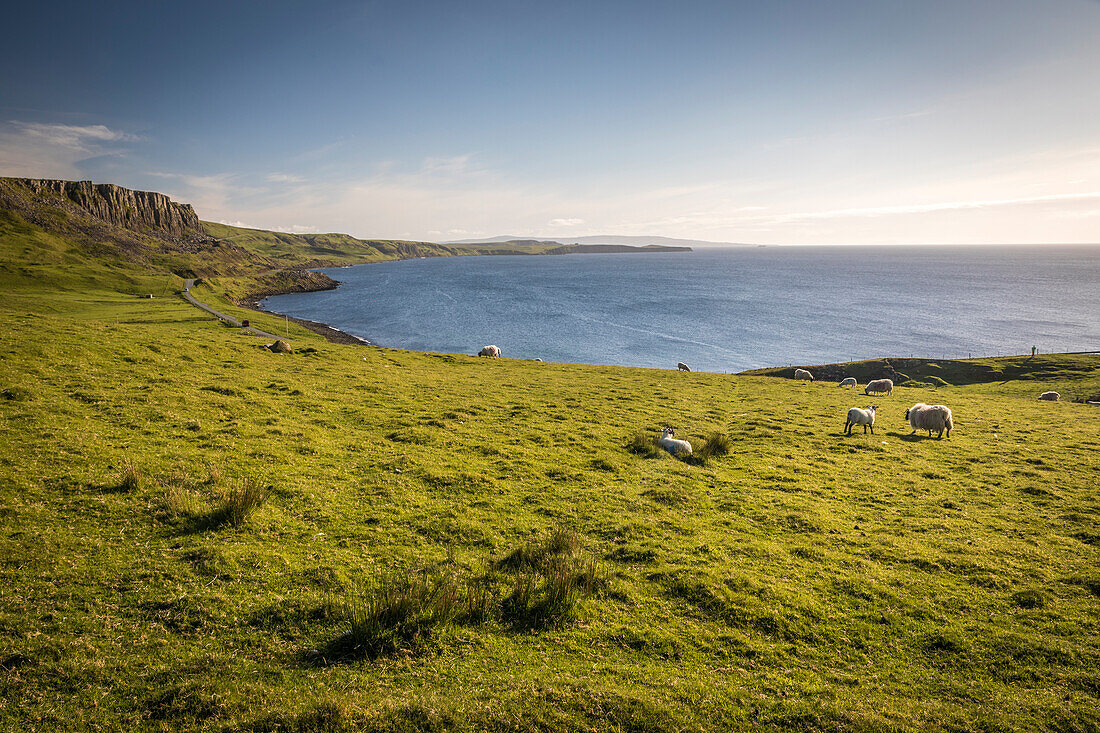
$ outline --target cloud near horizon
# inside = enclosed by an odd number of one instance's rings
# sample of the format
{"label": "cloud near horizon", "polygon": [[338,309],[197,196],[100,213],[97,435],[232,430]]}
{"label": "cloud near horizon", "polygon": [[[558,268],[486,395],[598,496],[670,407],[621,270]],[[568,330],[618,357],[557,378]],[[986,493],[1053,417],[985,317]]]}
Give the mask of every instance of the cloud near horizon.
{"label": "cloud near horizon", "polygon": [[[202,219],[241,226],[293,233],[344,232],[358,237],[438,240],[509,235],[538,238],[571,235],[648,235],[716,241],[776,244],[988,242],[993,229],[1013,232],[1003,242],[1098,241],[1094,222],[1100,214],[1100,147],[1087,147],[1028,151],[943,173],[943,178],[920,185],[893,189],[863,184],[831,185],[830,178],[755,180],[714,180],[648,185],[642,179],[626,187],[606,187],[548,180],[519,182],[481,162],[474,153],[422,158],[405,164],[395,158],[376,162],[373,175],[350,181],[328,180],[292,167],[252,174],[226,172],[202,175],[147,170],[134,181],[109,181],[136,188],[153,188],[194,206]],[[92,155],[112,155],[140,137],[99,125],[77,126],[12,122],[0,128],[0,174],[74,178],[81,174],[80,161]],[[3,157],[15,148],[29,151],[22,163]],[[27,171],[33,157],[53,164]],[[828,171],[840,179],[844,171]]]}
{"label": "cloud near horizon", "polygon": [[85,175],[81,163],[94,157],[119,154],[125,149],[123,144],[141,141],[141,136],[112,129],[104,125],[89,125],[83,126],[10,120],[0,127],[0,174],[19,177],[76,179]]}

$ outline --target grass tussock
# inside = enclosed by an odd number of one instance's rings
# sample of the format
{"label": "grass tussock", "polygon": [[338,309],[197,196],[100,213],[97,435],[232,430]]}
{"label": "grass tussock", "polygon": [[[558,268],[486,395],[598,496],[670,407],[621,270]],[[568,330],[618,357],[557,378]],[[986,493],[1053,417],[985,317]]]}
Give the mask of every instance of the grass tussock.
{"label": "grass tussock", "polygon": [[464,577],[451,572],[420,570],[385,575],[363,592],[357,592],[331,604],[335,615],[345,623],[347,630],[315,654],[325,662],[366,657],[370,659],[398,654],[412,655],[420,652],[440,631],[451,625],[479,628],[498,626],[525,631],[542,630],[574,619],[581,601],[594,593],[605,582],[597,562],[584,554],[582,541],[575,532],[559,529],[536,541],[525,544],[494,563],[481,575]]}
{"label": "grass tussock", "polygon": [[212,524],[219,525],[240,526],[267,500],[268,490],[257,477],[246,477],[238,482],[236,486],[222,490],[218,498],[217,504],[210,517]]}
{"label": "grass tussock", "polygon": [[597,563],[583,553],[583,541],[578,534],[570,530],[558,528],[542,539],[530,542],[508,554],[496,564],[496,569],[511,574],[511,590],[501,603],[501,620],[511,627],[526,629],[541,629],[573,618],[580,599],[593,593],[600,579]]}
{"label": "grass tussock", "polygon": [[625,447],[630,452],[645,458],[656,458],[661,456],[663,452],[657,444],[657,437],[647,432],[637,432],[631,439]]}
{"label": "grass tussock", "polygon": [[733,448],[732,439],[725,433],[716,431],[710,434],[700,447],[691,454],[683,457],[683,461],[696,465],[707,465],[710,460],[729,454]]}
{"label": "grass tussock", "polygon": [[571,558],[580,553],[584,544],[578,534],[568,529],[557,528],[544,538],[534,540],[514,550],[496,563],[496,568],[515,572],[530,571],[543,572],[562,557]]}
{"label": "grass tussock", "polygon": [[117,474],[118,480],[117,487],[119,491],[130,492],[140,491],[144,487],[146,482],[145,477],[138,465],[131,458],[127,457],[121,461]]}
{"label": "grass tussock", "polygon": [[201,510],[199,498],[185,486],[177,484],[172,484],[165,488],[157,503],[157,515],[162,519],[171,522],[183,519],[189,519],[199,514]]}
{"label": "grass tussock", "polygon": [[396,574],[384,576],[364,594],[346,599],[336,604],[336,612],[348,625],[348,630],[328,647],[329,656],[375,658],[401,651],[413,653],[429,640],[436,629],[452,622],[459,609],[459,591],[457,582],[453,577],[420,571],[402,575]]}
{"label": "grass tussock", "polygon": [[588,558],[575,558],[559,557],[540,568],[518,572],[513,576],[511,593],[506,597],[501,605],[501,620],[510,627],[523,630],[540,630],[573,619],[580,601],[594,592],[600,579],[599,570],[595,561]]}

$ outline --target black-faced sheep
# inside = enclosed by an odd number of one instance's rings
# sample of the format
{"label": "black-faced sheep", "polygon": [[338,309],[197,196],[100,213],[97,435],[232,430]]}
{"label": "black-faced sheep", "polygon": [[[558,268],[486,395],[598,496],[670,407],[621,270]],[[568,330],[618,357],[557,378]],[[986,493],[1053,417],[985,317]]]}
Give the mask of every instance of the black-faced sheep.
{"label": "black-faced sheep", "polygon": [[660,447],[674,455],[692,455],[692,446],[687,440],[674,439],[674,430],[670,427],[666,427],[662,432],[660,437],[657,442]]}
{"label": "black-faced sheep", "polygon": [[869,406],[866,408],[850,408],[847,415],[844,431],[847,435],[851,435],[852,428],[858,424],[863,426],[865,435],[869,427],[872,434],[874,434],[873,428],[877,406]]}
{"label": "black-faced sheep", "polygon": [[678,362],[677,367],[678,371],[684,371],[689,372],[692,370],[686,364],[682,362]]}
{"label": "black-faced sheep", "polygon": [[929,405],[922,403],[917,403],[906,410],[905,417],[913,428],[912,434],[919,430],[927,430],[930,438],[933,431],[938,431],[937,437],[942,438],[945,430],[948,438],[953,427],[953,419],[951,410],[943,405]]}

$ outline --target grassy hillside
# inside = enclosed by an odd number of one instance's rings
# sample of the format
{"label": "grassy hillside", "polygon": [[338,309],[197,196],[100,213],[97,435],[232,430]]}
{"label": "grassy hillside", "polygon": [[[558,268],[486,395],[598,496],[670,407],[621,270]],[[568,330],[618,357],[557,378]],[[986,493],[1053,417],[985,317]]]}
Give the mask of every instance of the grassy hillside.
{"label": "grassy hillside", "polygon": [[[1036,401],[1037,391],[1095,381],[1100,359],[1047,357],[1043,378],[904,388],[882,398],[876,434],[841,435],[845,410],[869,401],[830,384],[745,376],[541,363],[333,345],[292,326],[294,354],[272,354],[239,330],[224,328],[174,295],[141,300],[166,275],[91,257],[72,243],[8,218],[0,242],[4,291],[0,315],[0,729],[281,731],[398,730],[1096,730],[1100,725],[1100,500],[1096,493],[1100,408]],[[956,427],[949,441],[912,436],[901,417],[907,404],[943,401],[955,410]],[[690,462],[653,450],[650,437],[667,424],[697,447]],[[201,293],[212,302],[230,297],[214,277]],[[263,256],[278,259],[279,234]]]}
{"label": "grassy hillside", "polygon": [[988,384],[994,392],[1024,396],[1036,396],[1046,390],[1059,391],[1062,399],[1079,402],[1100,400],[1100,372],[1097,354],[1044,354],[1035,356],[992,357],[962,360],[905,358],[879,359],[845,363],[757,369],[743,372],[744,375],[793,378],[796,368],[808,369],[817,379],[835,383],[846,377],[855,377],[861,386],[874,379],[891,378],[896,384],[911,387],[947,388],[954,386]]}

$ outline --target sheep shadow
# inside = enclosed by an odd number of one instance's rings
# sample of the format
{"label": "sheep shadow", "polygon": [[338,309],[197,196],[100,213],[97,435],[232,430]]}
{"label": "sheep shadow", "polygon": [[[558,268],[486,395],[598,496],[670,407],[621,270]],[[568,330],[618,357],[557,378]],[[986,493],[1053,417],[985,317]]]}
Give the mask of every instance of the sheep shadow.
{"label": "sheep shadow", "polygon": [[909,433],[891,432],[886,434],[889,436],[904,442],[919,442],[929,440],[939,440],[934,436],[929,436],[922,434],[919,431],[915,433]]}

